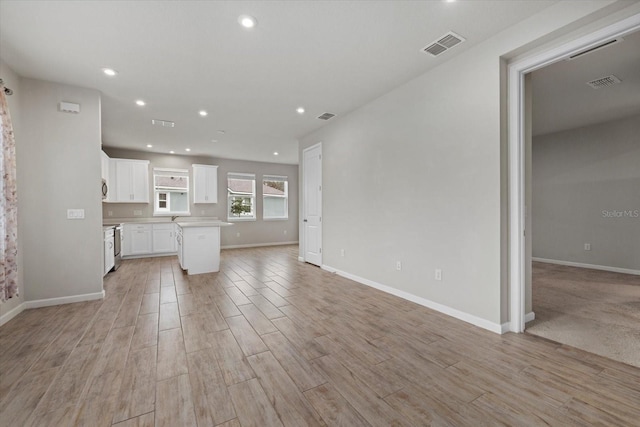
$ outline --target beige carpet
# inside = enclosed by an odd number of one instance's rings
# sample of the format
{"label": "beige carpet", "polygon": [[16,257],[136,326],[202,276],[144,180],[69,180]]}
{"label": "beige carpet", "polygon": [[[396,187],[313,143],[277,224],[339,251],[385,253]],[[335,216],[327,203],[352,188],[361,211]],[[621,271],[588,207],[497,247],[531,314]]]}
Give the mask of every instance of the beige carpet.
{"label": "beige carpet", "polygon": [[533,262],[533,309],[537,319],[527,324],[526,332],[535,335],[632,365],[640,367],[640,276],[630,275]]}

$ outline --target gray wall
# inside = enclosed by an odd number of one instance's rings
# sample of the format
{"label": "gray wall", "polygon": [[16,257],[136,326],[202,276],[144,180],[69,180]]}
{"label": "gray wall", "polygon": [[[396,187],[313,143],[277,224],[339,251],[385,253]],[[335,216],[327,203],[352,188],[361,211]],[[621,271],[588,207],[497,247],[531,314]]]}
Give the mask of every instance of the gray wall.
{"label": "gray wall", "polygon": [[[640,115],[622,120],[541,136],[534,137],[533,152],[533,257],[636,270],[640,270]],[[584,251],[584,243],[591,243],[591,251]],[[622,211],[633,211],[631,216],[625,215]],[[603,211],[612,212],[610,218]],[[614,211],[622,212],[617,217]]]}
{"label": "gray wall", "polygon": [[[318,142],[323,142],[323,263],[327,266],[410,293],[496,325],[508,320],[508,288],[505,247],[507,190],[505,109],[506,99],[501,58],[505,55],[532,49],[537,39],[552,40],[549,34],[593,13],[611,3],[561,2],[455,57],[429,72],[348,114],[334,119],[321,129],[303,138],[300,144],[300,161],[302,165],[302,150]],[[443,281],[434,281],[435,268],[443,269]],[[402,261],[402,271],[395,270],[396,261]]]}
{"label": "gray wall", "polygon": [[[5,86],[10,88],[14,91],[14,95],[6,97],[8,104],[12,121],[13,128],[16,141],[20,139],[20,126],[19,122],[20,114],[20,80],[18,75],[0,59],[0,75],[4,82]],[[24,275],[22,249],[22,224],[19,220],[18,245],[18,276],[19,296],[0,304],[0,317],[1,317],[24,302]]]}
{"label": "gray wall", "polygon": [[[292,242],[298,242],[298,166],[294,165],[192,156],[184,156],[119,149],[104,147],[104,151],[112,158],[122,158],[150,160],[150,182],[152,182],[152,171],[153,167],[189,169],[190,175],[190,185],[192,190],[192,164],[209,164],[218,166],[218,204],[193,204],[190,193],[190,209],[192,217],[217,217],[222,220],[227,220],[227,196],[226,177],[228,172],[255,173],[257,190],[257,221],[236,221],[232,227],[223,227],[221,233],[221,246],[228,246]],[[262,201],[260,188],[263,175],[280,175],[289,177],[289,220],[262,220]],[[114,218],[134,218],[134,210],[141,210],[144,218],[153,218],[153,204],[103,203],[103,211],[104,219]],[[150,200],[153,200],[153,192],[150,188]]]}
{"label": "gray wall", "polygon": [[[101,198],[98,190],[100,181],[100,150],[101,132],[100,93],[94,90],[30,79],[22,79],[20,86],[20,126],[16,141],[20,234],[24,271],[24,297],[26,301],[97,293],[102,292],[102,267]],[[61,113],[57,108],[59,101],[67,101],[81,104],[81,112],[77,114]],[[85,210],[85,220],[66,220],[68,208],[80,208]]]}

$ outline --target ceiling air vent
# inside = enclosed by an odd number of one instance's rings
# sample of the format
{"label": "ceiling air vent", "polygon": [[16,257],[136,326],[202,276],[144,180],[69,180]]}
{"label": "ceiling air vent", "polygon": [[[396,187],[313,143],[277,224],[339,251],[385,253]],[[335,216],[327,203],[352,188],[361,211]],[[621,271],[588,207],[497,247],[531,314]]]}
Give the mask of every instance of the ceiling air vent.
{"label": "ceiling air vent", "polygon": [[151,121],[153,125],[156,125],[166,127],[175,127],[175,122],[162,120],[154,119],[151,120]]}
{"label": "ceiling air vent", "polygon": [[586,83],[594,89],[598,89],[604,87],[610,86],[612,85],[621,83],[620,79],[614,75],[611,75],[603,77],[591,81]]}
{"label": "ceiling air vent", "polygon": [[437,56],[459,44],[465,41],[466,39],[459,35],[453,32],[449,32],[438,40],[426,46],[422,51],[429,54],[433,56]]}
{"label": "ceiling air vent", "polygon": [[335,114],[330,113],[326,112],[316,118],[323,120],[328,120],[336,116],[335,115]]}
{"label": "ceiling air vent", "polygon": [[602,49],[602,48],[616,44],[624,40],[623,38],[616,38],[618,39],[611,40],[596,46],[575,54],[566,59],[568,60],[566,61],[570,61],[578,58],[582,56],[593,52]]}

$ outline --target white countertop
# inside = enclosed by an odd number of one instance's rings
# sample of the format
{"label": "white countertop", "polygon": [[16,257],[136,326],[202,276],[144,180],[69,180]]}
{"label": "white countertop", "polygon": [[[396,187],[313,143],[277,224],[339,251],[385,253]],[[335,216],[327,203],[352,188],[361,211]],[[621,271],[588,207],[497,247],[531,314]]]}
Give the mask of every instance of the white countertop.
{"label": "white countertop", "polygon": [[150,224],[180,222],[180,223],[187,222],[202,222],[219,221],[218,217],[178,217],[176,221],[172,221],[170,216],[163,216],[159,217],[131,217],[127,218],[103,217],[103,225],[121,224],[125,223]]}
{"label": "white countertop", "polygon": [[176,222],[176,224],[182,228],[201,227],[215,227],[230,226],[234,224],[232,223],[226,222],[218,220],[212,220],[208,221],[184,221]]}

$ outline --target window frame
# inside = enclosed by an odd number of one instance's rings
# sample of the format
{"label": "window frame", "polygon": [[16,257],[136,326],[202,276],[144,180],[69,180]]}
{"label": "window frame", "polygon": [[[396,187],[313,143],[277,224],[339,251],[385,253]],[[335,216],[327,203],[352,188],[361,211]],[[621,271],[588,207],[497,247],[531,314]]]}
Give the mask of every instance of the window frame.
{"label": "window frame", "polygon": [[[263,220],[268,221],[287,220],[289,219],[288,214],[289,213],[288,178],[287,176],[269,175],[263,175],[262,180],[262,193],[263,216]],[[267,198],[280,198],[284,199],[285,207],[285,216],[266,216],[266,206],[265,199]],[[267,195],[264,193],[265,181],[277,181],[284,182],[284,195]]]}
{"label": "window frame", "polygon": [[[256,203],[257,199],[256,194],[256,175],[249,173],[243,173],[227,172],[227,219],[229,222],[240,221],[257,221],[257,210]],[[241,197],[250,199],[251,207],[251,216],[232,216],[231,209],[232,204],[231,199],[234,197]],[[232,194],[229,185],[229,179],[243,180],[252,181],[252,193],[238,193]]]}
{"label": "window frame", "polygon": [[[190,216],[190,184],[189,169],[153,168],[152,180],[153,190],[153,216]],[[156,186],[156,176],[175,176],[184,177],[186,180],[186,189],[178,191]],[[172,193],[186,193],[187,205],[187,211],[171,211],[171,197]],[[160,194],[166,194],[166,208],[160,208]]]}

